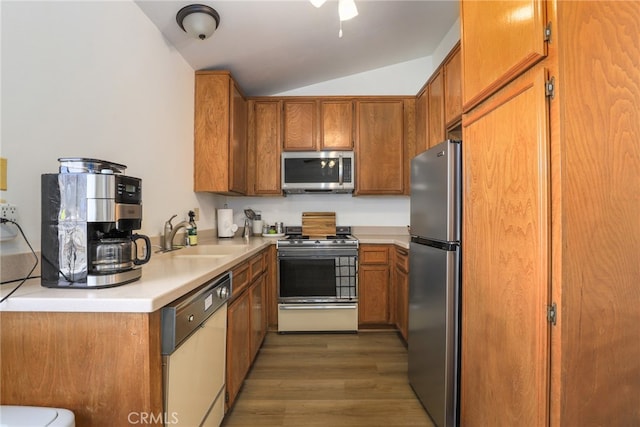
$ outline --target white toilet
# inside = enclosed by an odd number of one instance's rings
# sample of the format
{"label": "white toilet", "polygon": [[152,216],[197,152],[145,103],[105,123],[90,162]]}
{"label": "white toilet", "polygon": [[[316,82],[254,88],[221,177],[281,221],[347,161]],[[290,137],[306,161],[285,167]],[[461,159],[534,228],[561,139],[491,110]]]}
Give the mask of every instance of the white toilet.
{"label": "white toilet", "polygon": [[24,406],[0,405],[0,427],[60,427],[75,427],[75,418],[73,412],[66,409],[44,407]]}

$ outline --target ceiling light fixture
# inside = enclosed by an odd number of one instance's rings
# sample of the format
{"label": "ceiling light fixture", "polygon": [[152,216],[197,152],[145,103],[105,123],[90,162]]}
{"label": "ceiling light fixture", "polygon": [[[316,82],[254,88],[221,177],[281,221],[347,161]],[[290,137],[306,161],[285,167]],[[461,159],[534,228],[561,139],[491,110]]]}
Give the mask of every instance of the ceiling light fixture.
{"label": "ceiling light fixture", "polygon": [[184,7],[177,12],[176,20],[181,29],[191,36],[200,40],[204,40],[212,35],[220,24],[220,17],[216,10],[206,5],[198,4],[193,4]]}
{"label": "ceiling light fixture", "polygon": [[352,19],[358,15],[358,11],[354,0],[339,0],[338,5],[339,17],[340,21],[344,21]]}
{"label": "ceiling light fixture", "polygon": [[[358,15],[358,11],[354,0],[338,0],[338,7],[339,23],[340,27],[339,32],[339,36],[341,39],[343,34],[342,29],[342,22],[348,20],[352,19]],[[325,2],[327,0],[310,0],[313,6],[317,8],[321,7]]]}

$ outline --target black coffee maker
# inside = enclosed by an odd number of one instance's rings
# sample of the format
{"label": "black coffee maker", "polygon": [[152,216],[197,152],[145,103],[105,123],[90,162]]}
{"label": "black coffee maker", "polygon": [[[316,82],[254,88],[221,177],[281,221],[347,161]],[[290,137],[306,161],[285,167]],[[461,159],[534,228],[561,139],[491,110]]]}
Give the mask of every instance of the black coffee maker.
{"label": "black coffee maker", "polygon": [[[119,286],[141,278],[141,265],[149,261],[151,252],[149,237],[132,232],[141,228],[142,215],[141,192],[141,179],[124,175],[125,165],[96,159],[80,158],[60,158],[59,174],[42,174],[41,179],[42,220],[41,225],[42,287],[97,288]],[[139,249],[137,245],[144,241],[144,256],[138,258]]]}

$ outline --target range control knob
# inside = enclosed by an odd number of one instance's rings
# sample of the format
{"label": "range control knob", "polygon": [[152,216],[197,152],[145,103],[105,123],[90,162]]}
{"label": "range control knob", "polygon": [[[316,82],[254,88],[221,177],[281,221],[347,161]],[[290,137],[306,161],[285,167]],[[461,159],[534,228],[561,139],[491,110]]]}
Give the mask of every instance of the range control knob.
{"label": "range control knob", "polygon": [[225,286],[218,288],[217,291],[218,298],[225,300],[229,298],[229,288]]}

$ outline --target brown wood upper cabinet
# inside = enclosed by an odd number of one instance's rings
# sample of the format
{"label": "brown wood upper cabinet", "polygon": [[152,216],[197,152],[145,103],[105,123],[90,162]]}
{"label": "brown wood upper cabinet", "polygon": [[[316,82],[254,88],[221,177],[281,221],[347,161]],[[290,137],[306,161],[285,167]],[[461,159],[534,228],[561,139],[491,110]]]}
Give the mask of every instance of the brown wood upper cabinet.
{"label": "brown wood upper cabinet", "polygon": [[445,108],[443,68],[441,67],[433,75],[428,85],[428,147],[430,148],[444,140],[445,132],[445,127],[444,112]]}
{"label": "brown wood upper cabinet", "polygon": [[281,148],[281,102],[277,100],[260,100],[249,102],[250,131],[249,144],[249,164],[252,166],[248,168],[249,190],[249,195],[281,195],[281,172],[280,168]]}
{"label": "brown wood upper cabinet", "polygon": [[404,141],[404,99],[364,99],[356,101],[356,172],[356,194],[360,195],[375,194],[404,194],[404,172],[405,168]]}
{"label": "brown wood upper cabinet", "polygon": [[209,192],[234,195],[247,194],[247,107],[245,98],[228,71],[197,71],[195,78],[194,158],[194,191]]}
{"label": "brown wood upper cabinet", "polygon": [[317,101],[313,99],[304,99],[302,100],[285,100],[283,103],[283,148],[285,151],[308,150],[316,150],[317,144],[317,131],[318,127],[317,106]]}
{"label": "brown wood upper cabinet", "polygon": [[303,98],[301,99],[287,99],[283,101],[283,151],[312,150],[353,150],[353,101],[349,99],[331,99]]}
{"label": "brown wood upper cabinet", "polygon": [[353,142],[354,124],[353,115],[353,100],[322,100],[319,102],[320,108],[320,124],[321,122],[320,147],[321,150],[352,150],[354,145]]}
{"label": "brown wood upper cabinet", "polygon": [[462,85],[461,62],[461,56],[460,45],[459,42],[446,59],[443,66],[444,72],[444,123],[447,129],[456,124],[461,120],[462,110]]}
{"label": "brown wood upper cabinet", "polygon": [[546,25],[545,0],[514,0],[510,1],[482,2],[461,2],[461,42],[465,49],[462,61],[464,80],[463,102],[464,112],[468,110],[515,78],[528,68],[546,56],[547,52],[544,29]]}

